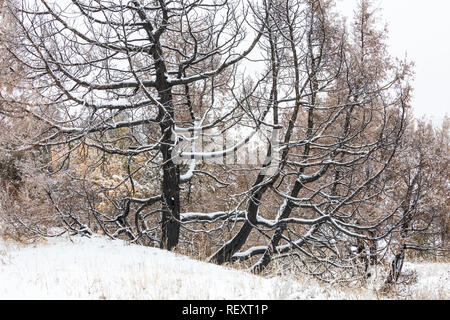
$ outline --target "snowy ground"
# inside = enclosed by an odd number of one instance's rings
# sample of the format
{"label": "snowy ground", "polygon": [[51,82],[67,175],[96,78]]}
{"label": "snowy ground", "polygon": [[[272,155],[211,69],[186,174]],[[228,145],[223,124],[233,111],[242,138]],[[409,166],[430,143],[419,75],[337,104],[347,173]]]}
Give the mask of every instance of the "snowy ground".
{"label": "snowy ground", "polygon": [[[0,299],[181,299],[258,299],[262,300],[283,299],[377,299],[378,295],[371,289],[354,289],[332,288],[310,279],[302,281],[285,278],[263,278],[239,270],[235,270],[201,262],[158,249],[129,245],[121,241],[112,241],[99,237],[91,239],[75,237],[70,239],[64,238],[52,239],[35,245],[25,246],[0,240]],[[408,269],[417,271],[419,281],[405,292],[405,298],[450,299],[450,264],[407,264]]]}

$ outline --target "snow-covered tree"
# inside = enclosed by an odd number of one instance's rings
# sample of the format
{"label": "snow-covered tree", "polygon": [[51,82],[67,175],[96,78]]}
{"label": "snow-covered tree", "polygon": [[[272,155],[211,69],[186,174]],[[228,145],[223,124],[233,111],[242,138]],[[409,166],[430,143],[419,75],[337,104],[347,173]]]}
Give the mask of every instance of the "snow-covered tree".
{"label": "snow-covered tree", "polygon": [[[377,202],[385,201],[383,176],[394,156],[403,132],[408,106],[410,88],[408,82],[409,64],[395,62],[389,58],[385,49],[383,30],[377,30],[374,13],[365,1],[361,1],[350,36],[341,20],[333,11],[333,1],[274,1],[270,9],[265,38],[272,74],[273,125],[281,124],[280,137],[280,151],[275,170],[269,175],[262,169],[240,204],[240,210],[244,211],[245,220],[238,230],[210,259],[219,262],[254,259],[253,269],[259,273],[275,258],[289,258],[289,265],[305,264],[307,271],[324,278],[335,277],[329,266],[348,268],[367,254],[358,248],[362,242],[372,243],[385,238],[399,226],[392,222],[399,213],[395,207],[383,212],[376,210]],[[252,232],[261,234],[257,242],[250,236]]]}
{"label": "snow-covered tree", "polygon": [[[9,13],[20,27],[22,36],[15,44],[13,38],[8,46],[9,53],[25,68],[24,75],[40,95],[38,104],[11,97],[10,104],[21,102],[22,111],[47,124],[49,128],[29,144],[40,145],[65,146],[65,155],[58,151],[59,158],[68,159],[75,150],[81,148],[95,148],[105,155],[120,155],[132,162],[138,158],[140,162],[118,184],[129,184],[131,191],[117,199],[111,199],[120,214],[107,217],[93,207],[93,214],[104,224],[111,223],[133,235],[135,240],[148,232],[139,228],[149,214],[143,210],[159,202],[160,209],[152,212],[160,216],[161,233],[155,239],[163,247],[171,249],[178,244],[181,218],[180,197],[181,184],[191,179],[195,172],[192,164],[185,174],[174,159],[173,151],[181,139],[188,139],[193,131],[212,129],[220,124],[237,122],[240,118],[247,117],[244,106],[249,104],[247,94],[239,88],[240,83],[230,73],[255,47],[262,34],[262,30],[252,29],[252,4],[240,1],[115,1],[108,2],[90,1],[43,1],[23,2],[19,8],[11,7]],[[150,176],[147,180],[160,180],[159,186],[149,198],[135,198],[135,172],[153,169],[160,170],[156,176]],[[136,207],[136,229],[131,231],[127,218],[130,213],[130,206]],[[259,127],[261,119],[254,119],[255,125]],[[231,147],[232,151],[238,149],[241,144]],[[201,158],[215,157],[209,153]]]}
{"label": "snow-covered tree", "polygon": [[[349,27],[337,13],[332,0],[266,0],[100,1],[88,0],[54,1],[25,1],[18,8],[10,7],[9,14],[19,28],[21,36],[6,38],[5,50],[21,68],[21,74],[35,98],[29,100],[2,90],[2,102],[10,108],[44,124],[39,132],[17,144],[2,147],[24,151],[35,146],[50,146],[55,175],[66,174],[71,178],[65,181],[66,192],[49,194],[52,203],[73,231],[86,232],[94,222],[110,237],[125,236],[133,242],[172,249],[192,236],[208,235],[211,247],[210,259],[219,264],[235,261],[250,261],[254,272],[261,272],[275,259],[281,259],[323,278],[335,277],[334,268],[352,269],[354,265],[376,263],[380,244],[401,229],[406,219],[400,200],[389,195],[394,160],[401,145],[409,107],[411,64],[391,58],[386,49],[386,29],[378,27],[376,13],[367,0],[361,0]],[[243,157],[251,147],[257,148],[258,161],[229,164],[227,159]],[[79,202],[66,201],[68,192],[75,194]]]}

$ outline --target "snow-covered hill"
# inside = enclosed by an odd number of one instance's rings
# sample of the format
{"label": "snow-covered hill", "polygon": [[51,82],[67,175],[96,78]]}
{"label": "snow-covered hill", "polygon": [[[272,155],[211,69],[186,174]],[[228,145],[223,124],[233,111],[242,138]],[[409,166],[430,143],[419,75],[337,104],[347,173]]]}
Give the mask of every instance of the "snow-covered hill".
{"label": "snow-covered hill", "polygon": [[[235,299],[259,299],[263,300],[280,299],[376,299],[377,295],[372,290],[366,289],[351,290],[326,286],[310,279],[304,281],[287,278],[262,278],[246,272],[197,261],[159,249],[130,245],[121,241],[113,241],[99,237],[89,239],[76,237],[70,239],[64,237],[48,240],[32,246],[24,246],[9,242],[0,242],[0,299]],[[426,276],[423,282],[419,281],[410,296],[414,297],[419,292],[419,298],[449,298],[449,284],[450,264],[436,264],[433,270],[430,265],[416,268]],[[410,264],[407,268],[415,268]]]}

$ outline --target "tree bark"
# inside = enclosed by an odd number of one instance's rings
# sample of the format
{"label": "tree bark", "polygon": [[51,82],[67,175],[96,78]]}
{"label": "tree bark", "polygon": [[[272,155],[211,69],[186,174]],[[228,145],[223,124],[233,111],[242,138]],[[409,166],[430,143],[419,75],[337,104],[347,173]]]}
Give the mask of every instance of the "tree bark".
{"label": "tree bark", "polygon": [[159,111],[160,127],[163,137],[160,149],[163,159],[163,166],[162,193],[163,197],[162,214],[162,221],[161,219],[162,229],[161,248],[165,248],[170,251],[178,244],[180,227],[180,171],[179,166],[173,162],[171,153],[174,143],[172,136],[172,132],[174,128],[174,111],[172,97],[171,87],[167,81],[165,74],[165,67],[163,63],[159,61],[157,76],[158,81],[157,86],[160,101],[162,106]]}

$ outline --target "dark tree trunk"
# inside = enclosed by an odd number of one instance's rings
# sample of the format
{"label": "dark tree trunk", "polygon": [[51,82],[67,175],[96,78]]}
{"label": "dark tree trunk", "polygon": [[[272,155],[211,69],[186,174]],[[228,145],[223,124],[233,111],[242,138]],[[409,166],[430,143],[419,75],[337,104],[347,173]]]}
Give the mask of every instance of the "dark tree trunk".
{"label": "dark tree trunk", "polygon": [[172,152],[174,145],[172,134],[175,124],[175,112],[173,104],[172,88],[170,84],[167,80],[167,68],[164,61],[161,47],[159,43],[154,48],[154,53],[156,76],[157,81],[156,88],[158,92],[160,107],[158,116],[162,137],[160,150],[163,158],[162,201],[163,199],[161,227],[162,227],[161,248],[165,248],[170,251],[178,244],[180,228],[180,171],[179,166],[172,161]]}
{"label": "dark tree trunk", "polygon": [[180,222],[179,224],[180,216],[180,208],[179,185],[179,171],[178,166],[173,163],[170,159],[170,151],[166,150],[162,150],[165,163],[163,167],[163,180],[162,184],[163,192],[163,205],[162,228],[162,236],[161,247],[170,250],[174,248],[178,244],[179,238]]}
{"label": "dark tree trunk", "polygon": [[163,199],[162,212],[162,229],[161,248],[165,248],[169,250],[173,249],[178,243],[179,239],[180,222],[180,175],[179,166],[172,161],[172,151],[174,143],[172,136],[172,130],[174,126],[174,111],[172,99],[171,88],[163,75],[160,86],[158,86],[158,90],[161,104],[165,107],[160,109],[160,117],[161,119],[160,126],[163,137],[161,147],[161,152],[163,159],[163,166],[162,193]]}

